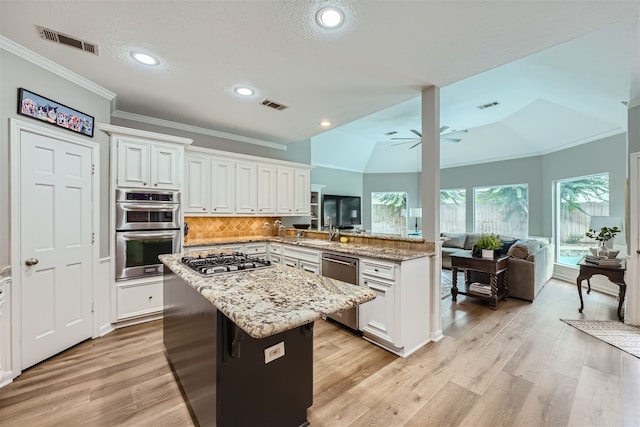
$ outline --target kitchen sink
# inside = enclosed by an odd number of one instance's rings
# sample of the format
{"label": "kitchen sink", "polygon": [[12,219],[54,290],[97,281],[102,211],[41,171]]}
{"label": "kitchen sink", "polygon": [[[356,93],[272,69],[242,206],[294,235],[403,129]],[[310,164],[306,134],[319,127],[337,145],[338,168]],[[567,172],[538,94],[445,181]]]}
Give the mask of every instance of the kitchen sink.
{"label": "kitchen sink", "polygon": [[325,240],[305,239],[300,241],[302,242],[318,246],[327,246],[333,244],[337,242],[334,242],[326,240]]}

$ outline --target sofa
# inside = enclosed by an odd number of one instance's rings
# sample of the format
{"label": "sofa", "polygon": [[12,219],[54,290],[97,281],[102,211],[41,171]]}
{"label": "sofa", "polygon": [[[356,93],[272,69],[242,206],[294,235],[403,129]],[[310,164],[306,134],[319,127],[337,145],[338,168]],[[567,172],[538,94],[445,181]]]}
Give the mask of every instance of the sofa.
{"label": "sofa", "polygon": [[[508,266],[509,297],[512,297],[529,301],[533,301],[548,280],[552,277],[554,262],[554,246],[547,237],[533,237],[518,239],[513,237],[497,235],[503,243],[502,253],[509,255]],[[475,233],[442,233],[441,237],[443,241],[442,254],[442,268],[451,269],[451,254],[463,250],[473,250],[474,246],[480,235]],[[487,282],[486,274],[474,272],[469,280]]]}

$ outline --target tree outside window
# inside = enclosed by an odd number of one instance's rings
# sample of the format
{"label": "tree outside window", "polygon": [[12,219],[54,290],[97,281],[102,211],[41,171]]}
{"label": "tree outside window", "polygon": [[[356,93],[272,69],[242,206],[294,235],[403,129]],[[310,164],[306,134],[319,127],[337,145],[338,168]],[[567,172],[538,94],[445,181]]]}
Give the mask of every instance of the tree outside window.
{"label": "tree outside window", "polygon": [[400,235],[405,235],[407,231],[407,192],[371,192],[372,208],[372,233],[378,233]]}
{"label": "tree outside window", "polygon": [[607,173],[592,176],[568,179],[556,182],[556,196],[558,200],[558,208],[556,217],[557,231],[557,262],[563,264],[575,267],[578,261],[585,255],[589,254],[589,247],[594,247],[594,241],[584,235],[588,231],[591,216],[609,216],[609,178]]}
{"label": "tree outside window", "polygon": [[440,190],[440,228],[442,232],[462,233],[466,232],[466,189],[449,189],[447,190]]}
{"label": "tree outside window", "polygon": [[474,189],[475,232],[499,234],[517,237],[528,237],[528,184],[519,185],[512,185],[488,187],[479,187]]}

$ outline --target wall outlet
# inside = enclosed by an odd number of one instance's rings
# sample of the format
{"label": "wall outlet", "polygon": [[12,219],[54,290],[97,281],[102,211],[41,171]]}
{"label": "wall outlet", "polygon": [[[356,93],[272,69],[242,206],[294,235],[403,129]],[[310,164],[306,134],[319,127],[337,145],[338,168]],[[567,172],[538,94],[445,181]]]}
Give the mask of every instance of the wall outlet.
{"label": "wall outlet", "polygon": [[265,361],[265,365],[285,355],[285,350],[284,341],[279,343],[265,349],[264,351]]}

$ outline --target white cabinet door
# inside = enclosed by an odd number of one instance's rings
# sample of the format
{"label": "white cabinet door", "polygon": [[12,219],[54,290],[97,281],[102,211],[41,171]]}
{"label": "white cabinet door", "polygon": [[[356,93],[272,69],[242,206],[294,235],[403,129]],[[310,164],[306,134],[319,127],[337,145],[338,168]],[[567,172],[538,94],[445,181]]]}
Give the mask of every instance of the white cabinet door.
{"label": "white cabinet door", "polygon": [[389,282],[369,277],[363,277],[361,286],[368,287],[376,292],[376,298],[359,306],[359,329],[365,333],[369,333],[390,343],[395,345],[394,322],[394,311],[395,299],[393,282]]}
{"label": "white cabinet door", "polygon": [[185,174],[185,190],[183,193],[184,197],[182,203],[184,213],[191,213],[198,214],[209,213],[211,206],[210,201],[211,191],[211,156],[189,153],[185,155],[185,165],[186,169]]}
{"label": "white cabinet door", "polygon": [[151,188],[179,190],[181,181],[182,169],[181,149],[177,147],[157,145],[151,145],[150,172]]}
{"label": "white cabinet door", "polygon": [[295,186],[294,169],[289,167],[277,167],[277,213],[283,215],[294,215],[294,190]]}
{"label": "white cabinet door", "polygon": [[217,214],[231,214],[235,213],[235,167],[236,163],[234,160],[220,157],[214,157],[212,161],[212,177],[210,185],[212,189],[212,213]]}
{"label": "white cabinet door", "polygon": [[295,169],[294,176],[294,211],[296,215],[310,215],[310,171],[307,169]]}
{"label": "white cabinet door", "polygon": [[124,139],[119,139],[118,144],[118,175],[117,179],[119,187],[130,187],[149,188],[149,182],[150,144]]}
{"label": "white cabinet door", "polygon": [[235,182],[236,186],[235,197],[236,197],[235,208],[236,213],[252,215],[256,214],[257,208],[257,164],[254,162],[237,160],[236,165],[236,173]]}
{"label": "white cabinet door", "polygon": [[277,210],[277,167],[273,165],[262,164],[258,164],[257,171],[257,213],[260,215],[265,215],[276,214]]}

